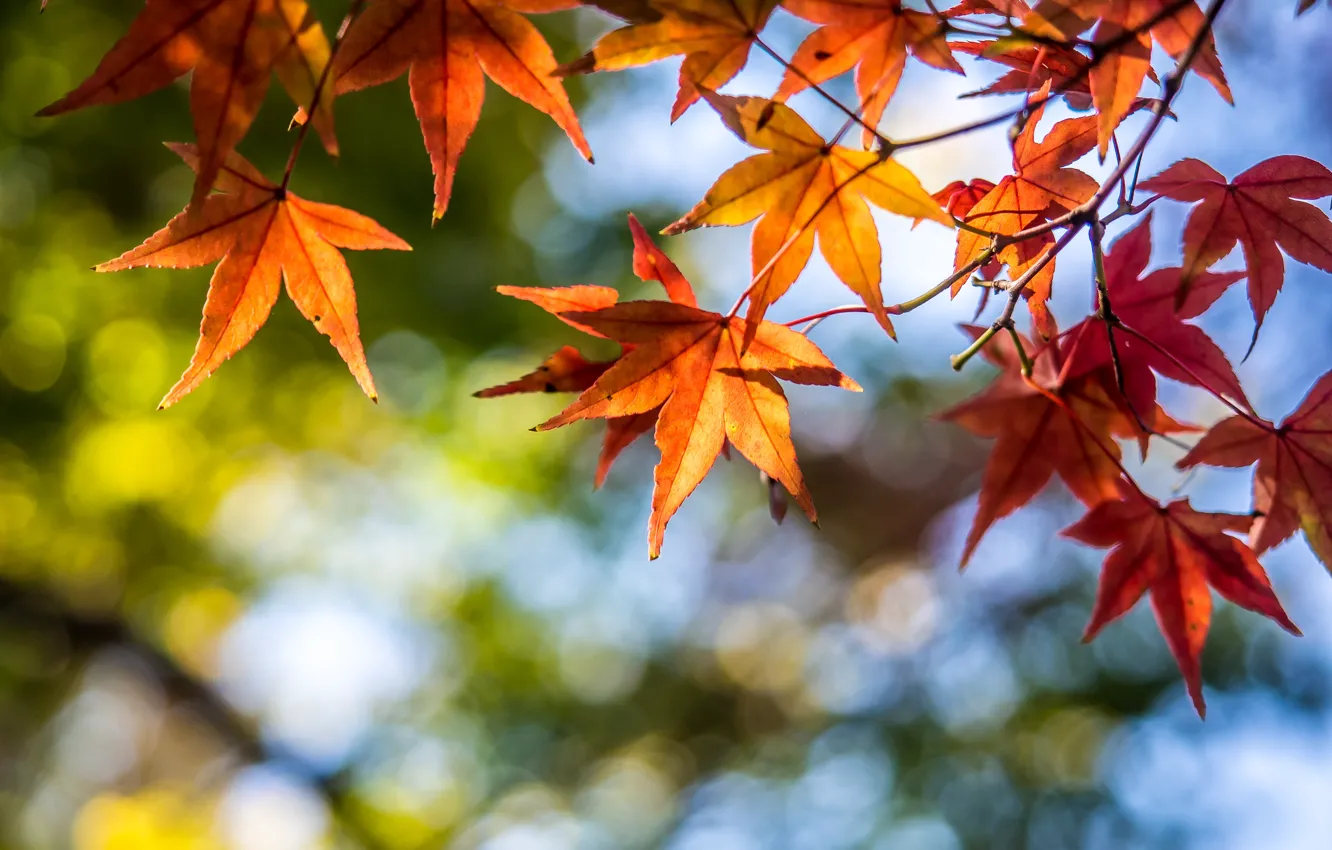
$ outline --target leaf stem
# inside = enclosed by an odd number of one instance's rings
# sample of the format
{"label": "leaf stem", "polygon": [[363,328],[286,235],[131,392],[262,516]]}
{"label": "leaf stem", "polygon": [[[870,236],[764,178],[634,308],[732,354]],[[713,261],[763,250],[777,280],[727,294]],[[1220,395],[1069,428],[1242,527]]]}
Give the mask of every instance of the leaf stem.
{"label": "leaf stem", "polygon": [[1018,333],[1014,324],[1010,320],[1006,327],[1019,358],[1021,365],[1021,373],[1024,378],[1031,378],[1033,370],[1033,364],[1022,342],[1021,337]]}
{"label": "leaf stem", "polygon": [[995,323],[984,330],[970,346],[962,352],[949,358],[952,368],[956,371],[961,371],[969,360],[981,351],[989,343],[1002,327],[999,323]]}

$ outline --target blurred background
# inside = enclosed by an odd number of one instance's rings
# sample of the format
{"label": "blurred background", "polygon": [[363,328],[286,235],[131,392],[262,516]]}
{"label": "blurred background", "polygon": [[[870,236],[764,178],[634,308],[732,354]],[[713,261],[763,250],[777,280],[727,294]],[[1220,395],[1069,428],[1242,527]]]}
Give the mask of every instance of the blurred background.
{"label": "blurred background", "polygon": [[[191,138],[185,89],[50,120],[31,116],[82,79],[142,6],[131,0],[0,3],[0,848],[100,850],[426,850],[612,850],[959,850],[963,848],[1326,847],[1332,831],[1332,583],[1299,537],[1264,560],[1303,639],[1222,603],[1204,659],[1209,718],[1199,722],[1146,606],[1081,645],[1101,555],[1055,536],[1080,513],[1060,485],[992,531],[965,575],[956,566],[988,446],[931,416],[990,380],[979,360],[958,376],[947,365],[977,304],[973,291],[902,318],[894,345],[865,316],[835,316],[812,335],[867,393],[789,386],[798,447],[824,526],[772,522],[759,475],[741,459],[720,463],[672,523],[661,559],[645,558],[653,446],[643,440],[622,458],[601,493],[591,490],[598,426],[529,433],[566,400],[542,396],[475,401],[472,392],[526,372],[561,344],[588,342],[536,307],[496,295],[495,285],[603,284],[648,293],[630,274],[626,210],[656,230],[689,209],[724,168],[748,153],[703,105],[668,124],[677,62],[569,82],[599,164],[586,166],[549,119],[492,86],[445,219],[431,229],[431,175],[403,80],[338,101],[341,162],[308,145],[292,189],[372,216],[413,244],[414,254],[349,254],[380,405],[366,401],[328,343],[282,298],[253,343],[175,408],[154,409],[190,358],[210,269],[95,275],[89,267],[134,246],[185,205],[192,175],[158,142]],[[1219,45],[1239,105],[1227,108],[1208,85],[1191,81],[1147,158],[1144,175],[1191,154],[1232,175],[1273,154],[1299,153],[1332,163],[1326,104],[1332,19],[1322,7],[1296,22],[1290,3],[1232,3],[1220,20]],[[1263,416],[1281,418],[1328,367],[1332,285],[1316,270],[1289,263],[1286,288],[1240,375]],[[1007,108],[1011,100],[954,100],[999,74],[969,61],[967,78],[911,65],[884,125],[890,136],[932,131]],[[663,239],[711,308],[725,308],[748,281],[748,227]],[[886,299],[909,299],[950,271],[952,234],[883,216]],[[1249,511],[1248,472],[1173,472],[1180,450],[1161,443],[1137,473],[1153,494],[1216,510]],[[905,157],[931,191],[954,179],[1008,173],[1004,126]],[[281,172],[291,107],[277,87],[241,150],[269,175]],[[781,321],[854,300],[818,259],[771,317]],[[574,59],[613,21],[583,10],[540,19],[560,59]],[[1238,364],[1253,325],[1239,286],[1202,320]],[[1088,312],[1088,257],[1075,251],[1060,259],[1055,312],[1069,323]],[[1224,412],[1204,394],[1167,386],[1163,399],[1176,417],[1208,425]],[[1177,263],[1184,208],[1157,205],[1155,262]],[[781,69],[759,53],[728,92],[771,94]],[[779,12],[767,37],[787,56],[810,27]],[[821,130],[840,124],[836,111],[807,93],[794,103]],[[313,4],[330,32],[346,8],[331,0]],[[852,102],[847,79],[829,88]]]}

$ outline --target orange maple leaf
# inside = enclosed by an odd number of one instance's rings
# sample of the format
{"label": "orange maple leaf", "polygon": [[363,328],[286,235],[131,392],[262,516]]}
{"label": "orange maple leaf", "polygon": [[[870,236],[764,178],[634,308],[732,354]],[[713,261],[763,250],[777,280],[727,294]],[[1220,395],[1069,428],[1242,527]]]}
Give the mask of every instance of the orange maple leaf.
{"label": "orange maple leaf", "polygon": [[903,8],[901,0],[785,0],[784,9],[820,26],[803,41],[792,57],[774,99],[782,101],[799,92],[856,68],[855,85],[860,101],[860,115],[866,127],[863,131],[864,143],[867,147],[873,138],[872,128],[877,127],[887,105],[897,88],[909,54],[932,66],[962,74],[963,69],[952,56],[943,28],[934,15]]}
{"label": "orange maple leaf", "polygon": [[[55,115],[96,104],[122,103],[161,89],[193,69],[190,98],[199,160],[191,207],[203,201],[238,142],[247,134],[268,89],[271,74],[275,73],[295,103],[308,112],[329,59],[330,48],[323,31],[304,0],[148,0],[126,35],[105,55],[92,75],[67,95],[38,114]],[[314,122],[330,154],[338,153],[333,127],[332,96],[320,96]]]}
{"label": "orange maple leaf", "polygon": [[[407,244],[369,218],[339,207],[307,201],[268,181],[248,162],[234,152],[225,160],[215,185],[220,192],[207,196],[195,213],[183,211],[139,247],[95,268],[100,273],[147,266],[187,269],[220,261],[210,282],[199,339],[189,367],[160,404],[169,407],[201,383],[227,359],[244,347],[266,320],[278,294],[280,280],[303,315],[331,341],[366,394],[374,400],[377,396],[360,339],[353,280],[338,248],[411,250]],[[167,144],[197,172],[201,168],[198,150],[194,145]]]}
{"label": "orange maple leaf", "polygon": [[[1041,105],[1032,110],[1013,144],[1013,174],[1005,177],[961,216],[971,228],[959,228],[954,267],[959,270],[983,255],[992,246],[992,234],[1011,236],[1060,214],[1071,211],[1094,196],[1100,184],[1085,172],[1068,166],[1091,151],[1095,144],[1095,120],[1090,117],[1070,118],[1056,123],[1039,144],[1034,137],[1043,113],[1050,88],[1048,81],[1036,95]],[[1046,305],[1051,293],[1056,261],[1052,258],[1026,287],[1027,302],[1043,338],[1051,336],[1054,325]],[[1049,233],[1005,246],[997,257],[1008,266],[1014,281],[1032,267],[1055,243]],[[962,278],[954,284],[951,295],[955,297],[966,283]]]}
{"label": "orange maple leaf", "polygon": [[[1105,368],[1069,379],[1061,377],[1062,354],[1055,341],[1039,348],[1021,336],[1024,351],[1033,352],[1031,378],[1022,376],[1019,353],[1008,338],[994,339],[981,354],[1003,370],[988,389],[940,414],[940,418],[955,422],[979,436],[997,439],[983,474],[978,510],[965,543],[961,564],[965,567],[990,525],[1031,501],[1056,473],[1078,499],[1089,506],[1116,497],[1122,452],[1115,438],[1146,437],[1117,391],[1113,371]],[[1157,433],[1186,430],[1157,406],[1145,418]]]}
{"label": "orange maple leaf", "polygon": [[964,217],[964,221],[985,233],[959,228],[954,267],[960,269],[985,252],[991,241],[989,234],[1013,235],[1049,217],[1048,213],[1068,212],[1090,199],[1099,188],[1098,182],[1084,171],[1068,167],[1095,147],[1095,122],[1088,116],[1058,121],[1038,144],[1035,138],[1037,127],[1043,115],[1050,87],[1046,84],[1037,95],[1041,105],[1033,109],[1014,142],[1012,159],[1014,174],[1006,176],[985,196],[973,204]]}
{"label": "orange maple leaf", "polygon": [[[1096,25],[1092,50],[1104,53],[1090,68],[1090,84],[1092,97],[1098,113],[1097,129],[1100,154],[1104,158],[1109,148],[1114,130],[1133,109],[1144,81],[1150,72],[1152,38],[1176,61],[1186,53],[1205,24],[1205,16],[1195,2],[1188,2],[1171,12],[1178,0],[1041,0],[1032,13],[1070,38]],[[1216,51],[1213,35],[1208,32],[1191,69],[1208,80],[1228,103],[1234,103]]]}
{"label": "orange maple leaf", "polygon": [[746,159],[726,171],[690,212],[663,232],[674,235],[701,226],[742,224],[761,217],[753,232],[752,253],[755,282],[750,294],[747,332],[752,339],[768,307],[789,289],[810,258],[817,234],[822,254],[838,277],[857,294],[890,335],[894,332],[881,295],[881,246],[867,200],[890,212],[953,226],[953,222],[904,165],[875,153],[827,144],[791,107],[768,99],[705,94],[727,125],[741,139],[767,152]]}
{"label": "orange maple leaf", "polygon": [[1100,503],[1062,534],[1091,546],[1111,549],[1102,569],[1095,606],[1083,640],[1091,640],[1107,624],[1129,611],[1145,593],[1149,593],[1157,622],[1186,681],[1188,691],[1200,716],[1205,715],[1200,660],[1210,625],[1212,609],[1211,588],[1237,605],[1267,616],[1293,634],[1301,634],[1284,611],[1252,549],[1226,532],[1244,532],[1253,520],[1250,516],[1197,512],[1186,499],[1162,506],[1125,482],[1120,482],[1118,498]]}
{"label": "orange maple leaf", "polygon": [[[656,412],[656,442],[662,457],[656,468],[649,533],[649,557],[658,557],[668,521],[701,481],[729,442],[769,477],[781,483],[813,521],[817,515],[798,466],[791,438],[787,400],[776,379],[859,391],[859,386],[835,367],[811,340],[787,327],[762,321],[747,349],[741,347],[748,323],[740,318],[725,316],[677,301],[631,301],[593,311],[560,312],[560,318],[622,343],[626,351],[566,409],[537,427],[544,431],[582,419],[644,417]],[[677,292],[687,283],[668,259],[639,231],[636,235],[635,271],[671,281]]]}
{"label": "orange maple leaf", "polygon": [[746,64],[751,48],[780,0],[652,0],[650,7],[661,16],[657,19],[633,24],[607,33],[584,57],[560,67],[559,73],[564,75],[619,70],[642,65],[672,56],[684,55],[679,77],[679,91],[671,113],[672,123],[698,100],[704,90],[716,90],[734,78]]}
{"label": "orange maple leaf", "polygon": [[386,83],[408,72],[413,104],[425,139],[435,177],[434,218],[442,217],[447,208],[459,159],[479,119],[485,88],[483,72],[510,93],[552,117],[588,161],[593,157],[562,84],[553,75],[558,65],[543,35],[518,11],[545,12],[574,7],[574,0],[516,0],[502,4],[480,0],[373,0],[350,28],[335,60],[336,90],[341,93]]}
{"label": "orange maple leaf", "polygon": [[1177,303],[1182,303],[1198,277],[1239,245],[1243,250],[1247,271],[1249,296],[1256,323],[1255,336],[1284,282],[1283,250],[1294,259],[1332,273],[1332,222],[1323,210],[1295,199],[1311,200],[1332,195],[1332,170],[1306,157],[1287,155],[1264,160],[1228,182],[1219,172],[1197,159],[1182,159],[1160,174],[1140,184],[1140,188],[1181,202],[1201,202],[1190,214],[1183,234],[1184,258]]}
{"label": "orange maple leaf", "polygon": [[[487,398],[519,393],[542,392],[583,392],[620,358],[597,362],[589,361],[573,346],[564,346],[533,371],[510,383],[477,391],[476,397]],[[607,308],[618,303],[618,294],[613,288],[594,286],[576,286],[551,289],[501,286],[500,293],[535,303],[573,327],[591,335],[604,338],[595,328],[577,320],[577,315]],[[642,280],[660,282],[673,302],[693,307],[697,304],[691,285],[671,260],[652,243],[639,221],[630,213],[629,223],[634,242],[633,269]],[[621,452],[655,425],[658,411],[654,409],[640,414],[609,418],[593,486],[601,487],[615,460]],[[632,350],[633,345],[622,345],[624,351]]]}
{"label": "orange maple leaf", "polygon": [[1239,469],[1257,463],[1253,484],[1253,507],[1257,515],[1250,533],[1250,545],[1260,555],[1302,529],[1311,548],[1327,568],[1332,569],[1332,372],[1321,377],[1299,406],[1278,427],[1254,416],[1233,416],[1215,425],[1177,465],[1186,469],[1202,464]]}

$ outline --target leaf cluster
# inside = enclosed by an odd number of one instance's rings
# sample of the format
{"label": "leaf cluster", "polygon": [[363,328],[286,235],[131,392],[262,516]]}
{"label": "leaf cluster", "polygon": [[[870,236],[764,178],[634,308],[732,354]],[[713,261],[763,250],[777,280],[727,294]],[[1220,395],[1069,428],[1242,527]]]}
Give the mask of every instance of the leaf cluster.
{"label": "leaf cluster", "polygon": [[[626,446],[651,430],[661,454],[654,476],[648,554],[658,556],[670,517],[732,446],[760,470],[780,520],[788,493],[812,521],[817,515],[796,458],[783,381],[859,390],[807,336],[830,316],[866,312],[894,339],[894,319],[938,297],[980,289],[979,318],[997,295],[994,321],[968,328],[972,342],[952,361],[957,369],[979,354],[1000,370],[990,387],[943,415],[994,443],[963,558],[969,560],[990,525],[1028,503],[1057,475],[1089,510],[1067,535],[1110,551],[1088,637],[1148,594],[1200,712],[1199,660],[1210,619],[1210,589],[1293,630],[1256,557],[1302,528],[1319,558],[1332,565],[1332,447],[1325,445],[1329,377],[1279,426],[1256,415],[1224,351],[1194,322],[1229,287],[1245,279],[1255,320],[1251,347],[1285,279],[1284,256],[1332,272],[1332,220],[1310,201],[1332,196],[1332,170],[1301,156],[1277,156],[1229,179],[1198,159],[1184,159],[1154,177],[1139,180],[1142,158],[1188,77],[1202,77],[1226,103],[1233,101],[1212,32],[1225,0],[968,0],[913,8],[898,0],[619,0],[589,3],[624,20],[582,56],[560,63],[528,15],[572,9],[577,0],[353,0],[332,40],[303,0],[150,0],[88,78],[42,113],[50,115],[142,97],[189,73],[195,141],[171,146],[197,175],[185,210],[140,246],[97,270],[216,265],[194,357],[162,405],[179,401],[255,335],[282,288],[331,342],[369,398],[376,393],[361,344],[352,278],[339,249],[408,249],[406,243],[360,214],[300,198],[289,186],[310,131],[336,155],[335,98],[405,76],[433,171],[433,218],[444,217],[465,147],[480,117],[487,79],[551,117],[585,158],[593,160],[562,79],[682,58],[672,121],[702,101],[756,153],[722,173],[700,202],[662,232],[752,223],[751,277],[727,312],[703,309],[679,269],[630,215],[634,273],[661,285],[668,300],[623,301],[608,287],[501,288],[502,293],[533,302],[578,331],[619,343],[620,356],[600,363],[565,345],[528,374],[477,395],[573,391],[578,397],[537,431],[595,418],[608,420],[596,484]],[[1253,514],[1200,513],[1183,501],[1163,506],[1142,491],[1123,466],[1120,441],[1135,441],[1144,457],[1155,439],[1199,429],[1176,421],[1157,404],[1158,376],[1182,382],[1218,398],[1236,414],[1207,431],[1180,465],[1255,466]],[[885,135],[879,124],[908,63],[962,75],[960,56],[1001,73],[973,95],[1014,97],[1018,104],[987,119],[906,140]],[[883,303],[884,252],[872,208],[956,231],[954,262],[936,286],[901,305]],[[900,160],[900,152],[1007,123],[1012,169],[997,182],[963,175],[932,194]],[[275,75],[296,106],[291,155],[279,180],[268,179],[237,153]],[[858,302],[778,324],[767,313],[799,280],[816,246]],[[1061,331],[1049,309],[1060,254],[1080,235],[1089,239],[1094,260],[1087,317]],[[1182,265],[1150,271],[1151,207],[1160,201],[1194,204],[1181,235]],[[721,94],[757,51],[781,64],[778,90],[765,95]],[[830,137],[817,132],[787,101],[806,90],[824,98],[846,117]],[[801,17],[812,29],[788,59],[763,40],[764,29],[778,13]],[[854,75],[855,103],[838,101],[823,85],[844,74]],[[1115,163],[1102,181],[1077,165],[1092,154]],[[1078,114],[1049,123],[1045,112],[1057,101]],[[1243,271],[1213,269],[1239,247]],[[1135,218],[1138,223],[1110,244],[1109,227]],[[1025,303],[1032,334],[1018,333],[1015,316]],[[1174,62],[1168,70],[1152,67],[1156,46]],[[1135,135],[1124,124],[1139,112],[1145,117]]]}

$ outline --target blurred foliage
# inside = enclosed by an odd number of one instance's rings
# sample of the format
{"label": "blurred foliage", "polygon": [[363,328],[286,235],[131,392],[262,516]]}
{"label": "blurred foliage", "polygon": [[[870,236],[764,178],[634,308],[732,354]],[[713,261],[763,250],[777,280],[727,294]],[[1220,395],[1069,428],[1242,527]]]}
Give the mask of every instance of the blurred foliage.
{"label": "blurred foliage", "polygon": [[[384,402],[368,404],[333,351],[284,299],[251,345],[183,403],[159,413],[154,405],[189,359],[209,270],[93,275],[89,267],[136,244],[183,204],[190,174],[158,141],[190,137],[183,88],[50,121],[31,117],[84,75],[137,9],[134,0],[58,1],[42,16],[28,0],[0,4],[0,846],[83,850],[373,848],[946,848],[1174,846],[1172,832],[1135,821],[1108,790],[1104,750],[1146,713],[1183,695],[1172,665],[1143,611],[1087,649],[1076,643],[1091,597],[1087,564],[1045,547],[965,581],[952,575],[940,519],[975,486],[981,447],[926,418],[964,387],[930,374],[876,374],[870,406],[808,412],[802,458],[826,522],[822,532],[767,520],[763,489],[742,462],[721,466],[683,517],[660,565],[643,564],[640,539],[651,447],[631,451],[603,494],[589,492],[595,430],[528,433],[552,408],[548,398],[474,402],[471,391],[523,371],[567,338],[542,312],[494,295],[494,285],[593,282],[634,290],[622,215],[570,221],[542,178],[544,151],[563,142],[547,118],[492,87],[445,220],[431,229],[429,168],[402,81],[338,101],[341,162],[308,147],[292,186],[304,196],[370,214],[414,245],[412,255],[352,255],[362,330]],[[1275,661],[1266,632],[1249,633],[1224,609],[1208,646],[1210,688],[1271,687],[1310,707],[1326,692]],[[271,175],[288,156],[290,106],[276,89],[242,151]],[[597,19],[584,13],[542,19],[558,56],[574,56]],[[1022,534],[1048,541],[1070,510],[1052,498]],[[343,10],[329,0],[314,4],[330,26]]]}

